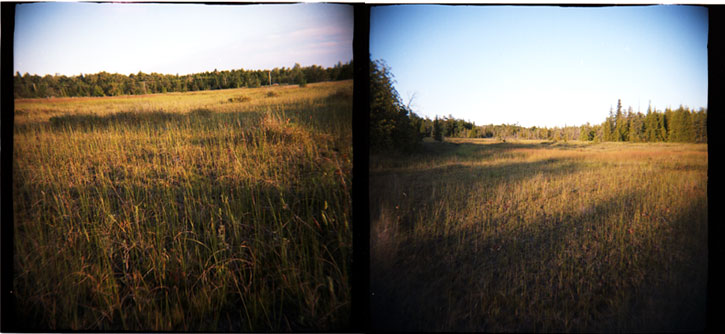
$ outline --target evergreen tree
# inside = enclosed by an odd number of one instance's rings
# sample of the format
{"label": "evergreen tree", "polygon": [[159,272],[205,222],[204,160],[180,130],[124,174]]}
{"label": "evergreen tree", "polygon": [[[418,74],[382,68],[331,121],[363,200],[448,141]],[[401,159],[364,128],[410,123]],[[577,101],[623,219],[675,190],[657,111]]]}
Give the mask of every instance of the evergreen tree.
{"label": "evergreen tree", "polygon": [[657,132],[657,141],[667,141],[668,139],[667,134],[668,136],[665,120],[665,116],[663,113],[659,113],[655,112],[656,119],[657,123],[656,134]]}
{"label": "evergreen tree", "polygon": [[614,126],[614,141],[624,141],[626,138],[626,131],[625,127],[626,121],[622,109],[621,100],[618,100],[617,109],[615,117]]}
{"label": "evergreen tree", "polygon": [[644,124],[644,116],[640,113],[629,114],[628,121],[629,126],[628,133],[628,141],[633,142],[639,142],[644,141],[644,133],[645,129]]}
{"label": "evergreen tree", "polygon": [[666,135],[664,140],[669,141],[667,142],[672,142],[677,140],[679,136],[679,130],[674,119],[675,115],[673,111],[669,108],[666,108],[662,118],[663,122],[663,128],[665,129]]}
{"label": "evergreen tree", "polygon": [[441,125],[441,121],[439,120],[438,116],[436,116],[433,125],[432,134],[433,132],[433,139],[437,141],[443,141],[443,130]]}
{"label": "evergreen tree", "polygon": [[681,130],[680,142],[695,142],[695,136],[693,128],[692,119],[692,115],[689,108],[683,108],[681,105],[677,112],[680,114]]}
{"label": "evergreen tree", "polygon": [[702,143],[707,142],[707,116],[705,108],[701,108],[697,113],[693,113],[693,126],[694,138],[695,142]]}
{"label": "evergreen tree", "polygon": [[605,141],[612,141],[614,140],[613,129],[613,118],[611,108],[610,111],[610,116],[606,118],[602,125],[602,140]]}
{"label": "evergreen tree", "polygon": [[657,118],[656,114],[652,112],[651,106],[649,106],[645,118],[644,124],[645,128],[644,139],[645,141],[652,142],[659,141],[658,137],[659,135],[657,131]]}

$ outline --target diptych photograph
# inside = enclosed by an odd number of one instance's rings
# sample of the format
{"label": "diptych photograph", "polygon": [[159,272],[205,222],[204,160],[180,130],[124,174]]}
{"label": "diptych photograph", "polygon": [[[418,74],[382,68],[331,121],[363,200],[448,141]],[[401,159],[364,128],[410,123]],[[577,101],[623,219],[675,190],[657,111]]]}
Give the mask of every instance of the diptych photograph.
{"label": "diptych photograph", "polygon": [[717,12],[703,5],[576,6],[504,4],[251,3],[43,2],[2,3],[2,332],[100,331],[175,332],[699,332],[712,329],[714,252],[711,140],[714,76],[719,45],[712,35]]}

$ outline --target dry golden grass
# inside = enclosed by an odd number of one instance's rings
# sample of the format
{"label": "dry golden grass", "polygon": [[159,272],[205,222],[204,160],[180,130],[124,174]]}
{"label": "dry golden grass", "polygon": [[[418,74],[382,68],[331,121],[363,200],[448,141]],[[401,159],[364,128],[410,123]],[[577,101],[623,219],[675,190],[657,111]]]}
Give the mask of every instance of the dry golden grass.
{"label": "dry golden grass", "polygon": [[707,267],[707,146],[700,144],[592,144],[580,142],[556,143],[533,141],[499,143],[483,140],[453,140],[443,143],[425,143],[424,152],[408,156],[371,158],[370,191],[371,229],[371,272],[373,328],[496,331],[659,331],[703,329]]}
{"label": "dry golden grass", "polygon": [[15,286],[21,328],[47,330],[124,330],[205,331],[320,330],[345,328],[349,320],[350,298],[349,274],[352,242],[350,215],[352,81],[297,86],[163,94],[136,97],[16,100],[14,147]]}

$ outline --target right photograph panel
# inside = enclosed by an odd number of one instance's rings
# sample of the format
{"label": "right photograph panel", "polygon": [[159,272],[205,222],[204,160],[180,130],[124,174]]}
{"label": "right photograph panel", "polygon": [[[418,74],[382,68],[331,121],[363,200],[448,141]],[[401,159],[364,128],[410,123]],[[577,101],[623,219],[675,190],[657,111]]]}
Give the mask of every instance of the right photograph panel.
{"label": "right photograph panel", "polygon": [[370,23],[370,284],[371,330],[522,332],[704,331],[707,288],[708,231],[707,169],[708,9],[695,6],[651,6],[576,8],[569,7],[400,5],[371,7]]}

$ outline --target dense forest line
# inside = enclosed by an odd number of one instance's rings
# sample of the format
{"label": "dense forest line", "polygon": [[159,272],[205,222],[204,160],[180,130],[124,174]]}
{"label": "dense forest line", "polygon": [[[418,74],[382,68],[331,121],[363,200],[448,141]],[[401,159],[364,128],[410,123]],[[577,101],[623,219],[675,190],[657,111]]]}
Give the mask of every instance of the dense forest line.
{"label": "dense forest line", "polygon": [[14,98],[73,97],[135,95],[174,92],[181,92],[249,87],[250,88],[273,84],[292,84],[303,85],[316,82],[353,79],[353,65],[351,61],[344,64],[340,62],[331,68],[323,68],[317,65],[303,67],[298,64],[291,68],[275,68],[271,70],[229,70],[208,72],[184,75],[175,75],[154,73],[148,74],[141,72],[134,74],[127,75],[103,72],[92,74],[81,74],[77,76],[53,75],[42,76],[16,73],[14,77]]}
{"label": "dense forest line", "polygon": [[619,99],[616,110],[610,109],[609,115],[601,124],[559,127],[524,127],[517,124],[487,125],[477,125],[473,122],[457,119],[451,115],[433,119],[419,117],[403,102],[393,85],[394,79],[389,67],[381,60],[371,61],[370,70],[371,112],[370,117],[370,143],[372,151],[400,150],[407,151],[414,150],[425,137],[431,137],[439,141],[446,137],[469,138],[526,139],[550,140],[559,141],[576,140],[600,142],[609,141],[634,142],[690,142],[703,143],[707,142],[707,110],[703,108],[695,110],[682,106],[676,109],[666,108],[662,111],[649,107],[646,113],[634,112],[631,107],[624,111]]}
{"label": "dense forest line", "polygon": [[694,110],[681,106],[676,109],[666,108],[663,112],[649,107],[646,114],[639,112],[633,112],[631,107],[624,112],[619,101],[616,113],[610,110],[610,114],[603,123],[593,125],[587,124],[580,126],[554,127],[525,127],[517,125],[487,125],[477,126],[473,123],[451,116],[439,118],[432,120],[411,114],[411,124],[417,128],[423,137],[435,137],[437,126],[440,130],[440,134],[445,137],[472,138],[478,138],[564,140],[638,142],[693,142],[702,143],[707,142],[707,112],[705,108]]}

